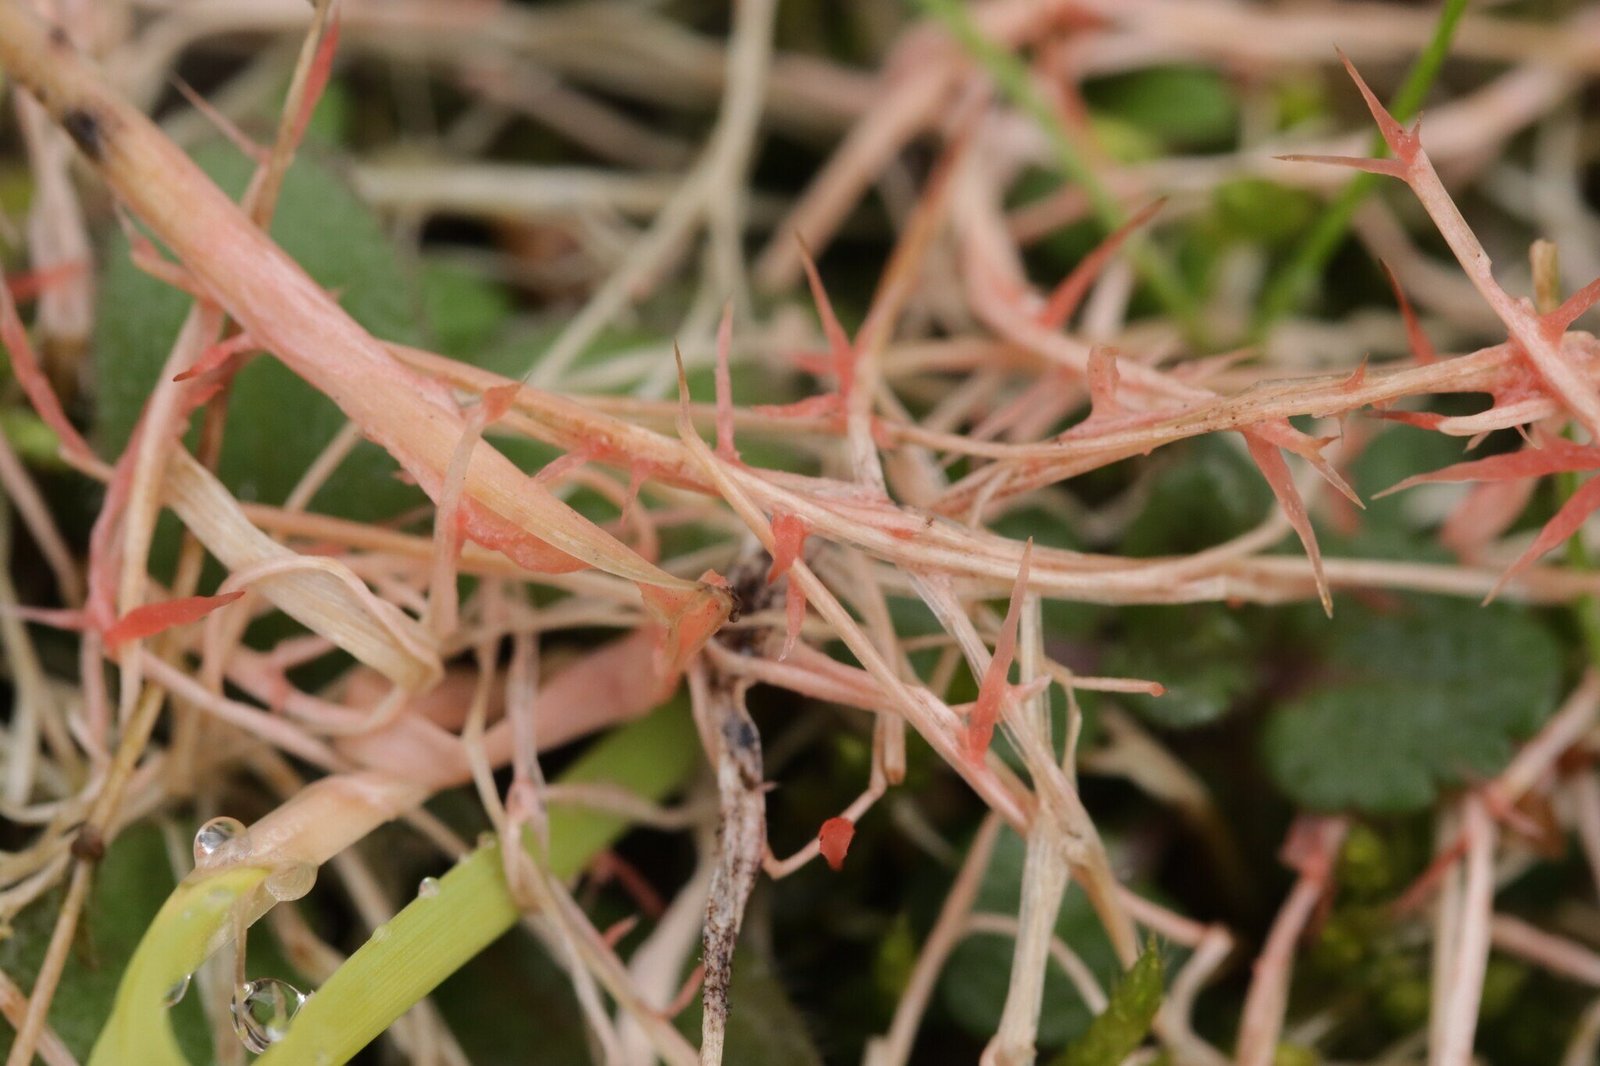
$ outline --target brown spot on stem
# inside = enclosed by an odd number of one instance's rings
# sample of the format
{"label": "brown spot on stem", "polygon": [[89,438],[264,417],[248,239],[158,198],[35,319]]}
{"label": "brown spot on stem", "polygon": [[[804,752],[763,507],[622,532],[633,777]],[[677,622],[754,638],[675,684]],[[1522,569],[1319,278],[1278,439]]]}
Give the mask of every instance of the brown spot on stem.
{"label": "brown spot on stem", "polygon": [[70,852],[77,859],[88,862],[97,863],[104,858],[106,847],[104,837],[96,827],[87,824],[82,827],[70,846]]}
{"label": "brown spot on stem", "polygon": [[63,127],[86,157],[95,162],[101,161],[104,146],[103,141],[104,133],[100,120],[89,110],[78,108],[71,108],[63,113],[60,120]]}
{"label": "brown spot on stem", "polygon": [[60,25],[51,25],[49,32],[49,41],[53,47],[64,50],[72,48],[72,43],[66,31]]}

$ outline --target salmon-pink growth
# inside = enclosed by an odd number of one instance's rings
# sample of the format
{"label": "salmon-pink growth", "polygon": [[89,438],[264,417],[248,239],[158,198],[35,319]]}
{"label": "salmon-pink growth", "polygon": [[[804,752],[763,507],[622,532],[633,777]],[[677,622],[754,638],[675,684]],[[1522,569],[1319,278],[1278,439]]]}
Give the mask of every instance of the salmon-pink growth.
{"label": "salmon-pink growth", "polygon": [[1374,417],[1388,421],[1396,422],[1428,430],[1437,430],[1446,417],[1433,412],[1418,412],[1399,410],[1375,410],[1369,413]]}
{"label": "salmon-pink growth", "polygon": [[830,353],[811,351],[795,351],[789,355],[789,361],[797,370],[820,377],[833,371],[834,364]]}
{"label": "salmon-pink growth", "polygon": [[82,631],[87,625],[85,610],[72,608],[54,609],[14,604],[0,604],[0,615],[16,617],[24,621],[69,631]]}
{"label": "salmon-pink growth", "polygon": [[733,308],[730,300],[725,306],[716,335],[715,350],[715,420],[718,455],[730,461],[738,461],[739,455],[734,442],[734,416],[731,385],[730,357],[731,353]]}
{"label": "salmon-pink growth", "polygon": [[175,88],[208,122],[244,155],[258,166],[266,164],[270,157],[270,151],[256,142],[246,134],[225,114],[215,107],[182,78],[174,75],[172,81]]}
{"label": "salmon-pink growth", "polygon": [[642,584],[638,586],[646,610],[664,631],[658,650],[658,670],[665,676],[676,677],[710,636],[726,621],[732,606],[732,595],[725,589],[703,583],[695,588],[675,588]]}
{"label": "salmon-pink growth", "polygon": [[48,268],[19,272],[5,278],[5,283],[10,292],[12,299],[19,303],[25,303],[37,297],[42,293],[72,281],[88,271],[88,263],[82,258],[56,264]]}
{"label": "salmon-pink growth", "polygon": [[1405,181],[1410,170],[1406,165],[1395,159],[1312,154],[1291,153],[1274,157],[1282,161],[1316,163],[1344,167],[1399,179]]}
{"label": "salmon-pink growth", "polygon": [[772,515],[771,526],[774,543],[771,567],[766,581],[770,584],[786,573],[802,552],[804,543],[810,532],[804,521],[794,514],[778,511]]}
{"label": "salmon-pink growth", "polygon": [[107,646],[113,648],[124,642],[149,637],[174,627],[197,621],[217,609],[235,601],[244,595],[244,589],[215,596],[188,596],[147,605],[131,610],[105,631],[104,639]]}
{"label": "salmon-pink growth", "polygon": [[1484,601],[1491,601],[1509,580],[1540,557],[1574,534],[1600,505],[1600,477],[1594,477],[1585,482],[1566,502],[1552,519],[1543,527],[1533,543],[1501,576]]}
{"label": "salmon-pink growth", "polygon": [[1408,165],[1415,159],[1420,148],[1420,143],[1416,130],[1407,131],[1377,98],[1343,50],[1335,48],[1339,57],[1364,99],[1386,143],[1399,161]]}
{"label": "salmon-pink growth", "polygon": [[643,484],[650,474],[645,464],[634,463],[629,466],[629,480],[619,520],[623,527],[627,525],[632,515],[632,510],[636,503]]}
{"label": "salmon-pink growth", "polygon": [[201,353],[190,368],[174,376],[173,381],[180,382],[191,380],[219,369],[236,357],[245,353],[259,351],[261,347],[248,333],[240,332],[230,337],[207,346]]}
{"label": "salmon-pink growth", "polygon": [[801,240],[800,253],[810,288],[830,349],[839,395],[848,398],[854,383],[855,357],[853,346],[835,314],[809,251]]}
{"label": "salmon-pink growth", "polygon": [[1337,491],[1355,506],[1364,509],[1365,505],[1353,488],[1321,454],[1321,450],[1335,438],[1314,438],[1296,429],[1285,418],[1254,424],[1249,430],[1262,440],[1293,453],[1304,459]]}
{"label": "salmon-pink growth", "polygon": [[546,464],[532,478],[533,484],[544,485],[558,482],[575,470],[587,463],[590,458],[587,449],[579,449],[557,457]]}
{"label": "salmon-pink growth", "polygon": [[484,389],[481,404],[485,426],[493,424],[503,418],[513,407],[520,391],[520,385],[514,382]]}
{"label": "salmon-pink growth", "polygon": [[56,434],[65,453],[98,462],[86,441],[68,419],[43,370],[12,298],[9,286],[0,284],[0,340],[10,355],[13,374],[39,416]]}
{"label": "salmon-pink growth", "polygon": [[1091,350],[1088,367],[1088,382],[1091,398],[1091,417],[1108,417],[1121,413],[1123,409],[1117,398],[1120,382],[1120,375],[1117,366],[1115,350],[1104,346],[1096,346]]}
{"label": "salmon-pink growth", "polygon": [[830,818],[822,824],[817,837],[820,853],[833,871],[841,870],[856,831],[855,823],[851,819],[842,816]]}
{"label": "salmon-pink growth", "polygon": [[1367,376],[1368,362],[1368,357],[1364,355],[1360,364],[1346,379],[1340,387],[1346,390],[1352,391],[1360,388],[1365,382]]}
{"label": "salmon-pink growth", "polygon": [[134,265],[150,276],[198,300],[209,301],[211,296],[184,266],[163,256],[155,244],[139,230],[120,210],[116,215],[122,223],[123,232],[129,242],[129,258]]}
{"label": "salmon-pink growth", "polygon": [[974,761],[980,761],[988,751],[1008,687],[1008,677],[1015,652],[1021,605],[1029,574],[1033,542],[1031,538],[1026,542],[1006,614],[995,643],[994,653],[985,669],[976,701],[969,716],[965,736],[967,756]]}
{"label": "salmon-pink growth", "polygon": [[1415,361],[1420,365],[1432,364],[1438,361],[1437,351],[1423,330],[1411,304],[1392,269],[1387,262],[1380,260],[1380,265],[1384,271],[1394,293],[1399,310],[1403,320],[1410,349]]}
{"label": "salmon-pink growth", "polygon": [[1070,319],[1090,287],[1131,234],[1152,218],[1167,203],[1164,197],[1144,207],[1126,222],[1111,233],[1080,261],[1051,294],[1045,308],[1038,316],[1039,323],[1047,328],[1059,329]]}
{"label": "salmon-pink growth", "polygon": [[1534,477],[1478,483],[1447,517],[1439,531],[1439,541],[1460,558],[1473,559],[1508,530],[1526,508],[1540,484]]}
{"label": "salmon-pink growth", "polygon": [[457,526],[466,538],[487,548],[498,551],[520,566],[533,572],[550,574],[569,573],[587,568],[589,564],[549,544],[470,498],[463,497],[458,502]]}
{"label": "salmon-pink growth", "polygon": [[1377,494],[1375,499],[1419,484],[1470,481],[1491,481],[1538,477],[1558,473],[1600,469],[1600,446],[1579,444],[1560,438],[1545,438],[1535,446],[1523,448],[1517,451],[1459,463],[1437,470],[1412,476]]}
{"label": "salmon-pink growth", "polygon": [[1555,309],[1543,317],[1541,324],[1547,335],[1553,339],[1559,338],[1573,322],[1597,302],[1600,302],[1600,278],[1596,278],[1564,301]]}
{"label": "salmon-pink growth", "polygon": [[622,940],[636,928],[639,922],[640,915],[629,915],[611,924],[605,929],[601,931],[601,940],[608,948],[615,950]]}
{"label": "salmon-pink growth", "polygon": [[806,398],[792,403],[752,405],[749,410],[759,414],[781,418],[813,418],[835,415],[841,410],[840,397],[836,394],[824,394]]}
{"label": "salmon-pink growth", "polygon": [[791,580],[787,587],[785,600],[786,618],[785,638],[778,657],[780,661],[786,661],[797,645],[806,614],[807,600],[804,590],[798,583]]}
{"label": "salmon-pink growth", "polygon": [[292,129],[292,142],[298,145],[302,140],[316,106],[330,78],[333,59],[336,52],[340,33],[339,15],[335,12],[331,17],[307,75],[302,101]]}
{"label": "salmon-pink growth", "polygon": [[1303,500],[1294,484],[1291,471],[1277,447],[1254,430],[1242,430],[1250,455],[1272,490],[1280,506],[1302,542],[1312,566],[1318,591],[1325,613],[1331,617],[1332,611],[1331,595],[1324,570],[1319,546]]}

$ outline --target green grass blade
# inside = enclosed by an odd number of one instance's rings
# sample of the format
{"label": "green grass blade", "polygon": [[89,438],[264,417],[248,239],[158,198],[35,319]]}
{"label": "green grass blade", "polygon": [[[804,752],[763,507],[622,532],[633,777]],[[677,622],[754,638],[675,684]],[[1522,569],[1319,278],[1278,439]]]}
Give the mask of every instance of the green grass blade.
{"label": "green grass blade", "polygon": [[[1099,222],[1110,232],[1128,220],[1119,203],[1085,160],[1063,127],[1057,112],[1035,87],[1025,62],[987,37],[977,25],[963,0],[917,0],[918,6],[941,23],[986,71],[1009,100],[1033,119],[1049,139],[1063,175],[1083,186]],[[1128,243],[1129,254],[1139,274],[1165,308],[1182,322],[1191,339],[1199,334],[1199,310],[1174,265],[1136,235]]]}
{"label": "green grass blade", "polygon": [[[1355,210],[1378,184],[1380,176],[1359,171],[1330,204],[1297,247],[1287,265],[1275,275],[1258,305],[1254,327],[1257,338],[1263,336],[1273,323],[1297,307],[1307,297],[1347,231]],[[1397,120],[1404,122],[1415,116],[1447,57],[1454,32],[1467,7],[1466,0],[1445,0],[1428,46],[1417,59],[1388,107]],[[1370,150],[1375,157],[1388,154],[1381,134],[1373,134]]]}
{"label": "green grass blade", "polygon": [[[440,880],[437,894],[413,901],[362,947],[306,1002],[286,1037],[256,1061],[263,1066],[299,1063],[333,1066],[346,1062],[431,990],[515,923],[520,915],[506,888],[497,844],[479,848]],[[90,1060],[90,1066],[138,1062],[147,1066],[188,1066],[174,1039],[164,1003],[167,991],[204,961],[239,903],[261,888],[267,869],[236,868],[178,886],[146,932],[120,984],[115,1005]],[[659,800],[683,785],[697,763],[697,740],[684,700],[679,699],[600,741],[559,778],[564,783],[616,782],[648,800]],[[617,814],[560,807],[550,812],[550,867],[558,876],[571,877],[627,829],[628,821]]]}
{"label": "green grass blade", "polygon": [[1096,1017],[1087,1030],[1055,1060],[1054,1066],[1117,1066],[1143,1042],[1149,1031],[1161,1002],[1163,993],[1163,963],[1153,940],[1134,964],[1121,978],[1113,989],[1105,1010]]}

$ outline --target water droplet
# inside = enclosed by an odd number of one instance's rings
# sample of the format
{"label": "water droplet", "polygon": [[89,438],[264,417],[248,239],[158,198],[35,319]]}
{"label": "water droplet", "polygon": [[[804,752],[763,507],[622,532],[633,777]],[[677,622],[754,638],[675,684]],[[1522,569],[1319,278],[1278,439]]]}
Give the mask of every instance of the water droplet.
{"label": "water droplet", "polygon": [[190,986],[191,976],[185,975],[168,989],[163,998],[164,1005],[168,1007],[176,1006],[184,997]]}
{"label": "water droplet", "polygon": [[308,997],[287,982],[274,978],[265,978],[247,982],[236,989],[231,1006],[234,1029],[240,1040],[249,1051],[260,1054],[287,1035],[289,1025]]}
{"label": "water droplet", "polygon": [[229,817],[218,817],[205,822],[196,833],[193,846],[195,860],[197,865],[208,862],[230,843],[244,834],[246,828],[239,820]]}
{"label": "water droplet", "polygon": [[317,877],[317,866],[311,863],[296,862],[284,864],[273,869],[266,879],[265,887],[277,902],[290,902],[304,897],[314,885]]}
{"label": "water droplet", "polygon": [[389,923],[383,923],[374,929],[369,938],[371,942],[377,943],[386,940],[390,934],[390,928]]}
{"label": "water droplet", "polygon": [[430,899],[434,898],[439,894],[440,888],[440,883],[438,879],[433,877],[426,877],[420,882],[418,890],[418,897],[424,899]]}

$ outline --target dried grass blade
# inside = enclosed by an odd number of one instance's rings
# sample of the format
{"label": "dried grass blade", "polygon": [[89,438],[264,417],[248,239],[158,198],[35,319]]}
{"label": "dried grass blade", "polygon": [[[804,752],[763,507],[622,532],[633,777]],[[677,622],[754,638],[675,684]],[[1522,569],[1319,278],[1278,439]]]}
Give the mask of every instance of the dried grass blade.
{"label": "dried grass blade", "polygon": [[[407,690],[416,691],[432,685],[443,673],[435,640],[421,625],[384,601],[356,595],[351,586],[360,581],[351,573],[345,581],[331,571],[345,569],[334,560],[318,558],[319,570],[299,570],[263,577],[255,587],[282,610]],[[236,501],[214,476],[185,452],[177,452],[169,466],[166,480],[167,502],[207,549],[233,571],[298,560],[302,557],[268,537],[247,520]]]}

